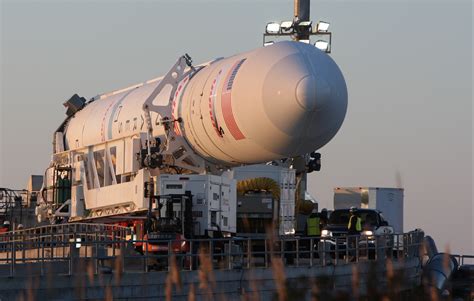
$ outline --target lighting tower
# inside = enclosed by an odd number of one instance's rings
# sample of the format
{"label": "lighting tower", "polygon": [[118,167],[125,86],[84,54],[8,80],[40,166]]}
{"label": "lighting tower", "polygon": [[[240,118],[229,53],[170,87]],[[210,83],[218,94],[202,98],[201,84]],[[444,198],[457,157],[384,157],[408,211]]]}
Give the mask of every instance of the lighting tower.
{"label": "lighting tower", "polygon": [[263,45],[266,46],[273,44],[275,39],[286,37],[298,41],[310,44],[311,42],[311,37],[317,37],[316,41],[313,45],[319,49],[327,53],[331,53],[331,42],[332,34],[328,31],[329,27],[329,23],[324,21],[320,21],[313,25],[313,23],[310,19],[310,0],[294,0],[294,18],[292,21],[274,22],[267,23],[263,38]]}

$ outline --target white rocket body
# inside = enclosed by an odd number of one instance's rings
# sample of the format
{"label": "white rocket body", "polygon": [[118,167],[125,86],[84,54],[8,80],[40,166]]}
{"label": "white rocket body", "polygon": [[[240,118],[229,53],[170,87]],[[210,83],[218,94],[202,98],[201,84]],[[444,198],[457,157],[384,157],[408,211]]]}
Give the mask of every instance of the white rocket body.
{"label": "white rocket body", "polygon": [[[280,42],[273,45],[212,62],[194,74],[182,80],[170,101],[168,93],[160,93],[152,103],[159,105],[172,105],[172,119],[182,118],[182,122],[175,122],[173,129],[176,135],[184,137],[194,151],[207,161],[229,167],[244,164],[253,164],[306,154],[318,149],[330,141],[341,127],[347,108],[347,91],[343,75],[333,60],[325,53],[310,45],[296,42]],[[111,95],[103,95],[98,99],[89,103],[69,121],[65,130],[65,150],[74,150],[137,135],[147,131],[142,105],[159,83],[158,79]],[[151,112],[154,137],[165,137],[165,132],[158,113]]]}
{"label": "white rocket body", "polygon": [[148,183],[157,183],[160,174],[178,173],[219,174],[228,168],[248,164],[255,164],[302,156],[318,149],[330,141],[341,127],[347,108],[347,91],[343,75],[333,60],[325,53],[310,45],[298,42],[282,42],[202,65],[195,69],[186,67],[186,57],[182,57],[164,77],[96,97],[83,106],[71,113],[55,134],[55,148],[51,164],[47,171],[37,211],[38,220],[61,218],[80,219],[86,217],[99,218],[148,210]]}

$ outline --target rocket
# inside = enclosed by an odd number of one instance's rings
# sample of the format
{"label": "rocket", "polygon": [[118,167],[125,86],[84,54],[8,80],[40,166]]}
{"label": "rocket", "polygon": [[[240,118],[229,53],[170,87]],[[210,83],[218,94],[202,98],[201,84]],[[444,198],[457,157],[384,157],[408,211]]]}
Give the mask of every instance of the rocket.
{"label": "rocket", "polygon": [[[335,62],[324,52],[311,45],[300,42],[286,41],[195,66],[188,55],[181,56],[164,76],[95,97],[88,101],[76,95],[65,102],[67,117],[54,134],[52,160],[45,173],[45,178],[36,209],[38,221],[62,219],[75,220],[141,212],[149,208],[148,196],[159,192],[159,182],[162,176],[173,174],[202,175],[232,182],[232,167],[271,162],[295,168],[302,174],[317,169],[317,158],[309,154],[322,147],[334,137],[342,125],[347,110],[347,91],[344,77]],[[282,203],[283,212],[290,216],[295,209]]]}
{"label": "rocket", "polygon": [[[141,136],[141,148],[145,147],[145,141],[155,143],[153,151],[168,154],[168,160],[180,161],[184,165],[201,172],[208,165],[227,167],[265,162],[304,155],[320,148],[330,141],[341,127],[347,110],[347,90],[344,78],[337,64],[324,52],[311,45],[299,42],[286,41],[210,62],[196,67],[190,67],[178,62],[168,75],[127,88],[98,96],[76,108],[70,102],[65,104],[71,111],[61,130],[63,137],[57,137],[55,152],[79,150],[110,142]],[[190,156],[180,159],[185,153]]]}

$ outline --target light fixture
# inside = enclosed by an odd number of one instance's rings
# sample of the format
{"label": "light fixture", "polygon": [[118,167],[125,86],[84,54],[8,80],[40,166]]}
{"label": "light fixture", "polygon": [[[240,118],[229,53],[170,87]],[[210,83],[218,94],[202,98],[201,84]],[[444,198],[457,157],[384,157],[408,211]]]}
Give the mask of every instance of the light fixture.
{"label": "light fixture", "polygon": [[312,21],[301,21],[303,22],[299,22],[298,25],[298,26],[303,27],[310,27],[312,25]]}
{"label": "light fixture", "polygon": [[264,47],[269,46],[274,44],[274,41],[268,41],[264,43]]}
{"label": "light fixture", "polygon": [[297,23],[297,31],[302,32],[311,32],[312,21],[304,21]]}
{"label": "light fixture", "polygon": [[331,237],[332,235],[332,233],[330,231],[326,230],[322,230],[321,232],[321,236],[324,237]]}
{"label": "light fixture", "polygon": [[266,27],[266,32],[270,34],[278,34],[280,31],[280,24],[275,22],[270,22],[272,23],[268,23]]}
{"label": "light fixture", "polygon": [[286,32],[290,31],[293,27],[293,22],[291,21],[284,21],[282,22],[281,22],[280,26],[281,30]]}
{"label": "light fixture", "polygon": [[323,21],[319,21],[317,25],[317,30],[315,31],[320,32],[327,32],[329,27],[330,23]]}
{"label": "light fixture", "polygon": [[319,41],[315,42],[314,46],[319,49],[323,51],[328,51],[329,43],[325,41],[321,40],[317,40]]}
{"label": "light fixture", "polygon": [[76,242],[75,246],[77,249],[81,248],[81,240],[82,242],[81,238],[76,238],[75,242]]}

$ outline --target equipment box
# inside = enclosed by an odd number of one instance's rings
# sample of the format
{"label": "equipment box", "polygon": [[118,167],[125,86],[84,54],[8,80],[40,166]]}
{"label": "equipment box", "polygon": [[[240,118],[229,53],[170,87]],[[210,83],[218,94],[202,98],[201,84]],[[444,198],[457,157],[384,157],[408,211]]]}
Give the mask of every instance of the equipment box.
{"label": "equipment box", "polygon": [[194,235],[199,236],[203,236],[217,230],[216,224],[222,232],[232,234],[236,233],[236,181],[225,177],[210,175],[160,175],[160,186],[159,195],[183,194],[187,191],[190,191],[193,197],[193,205]]}

